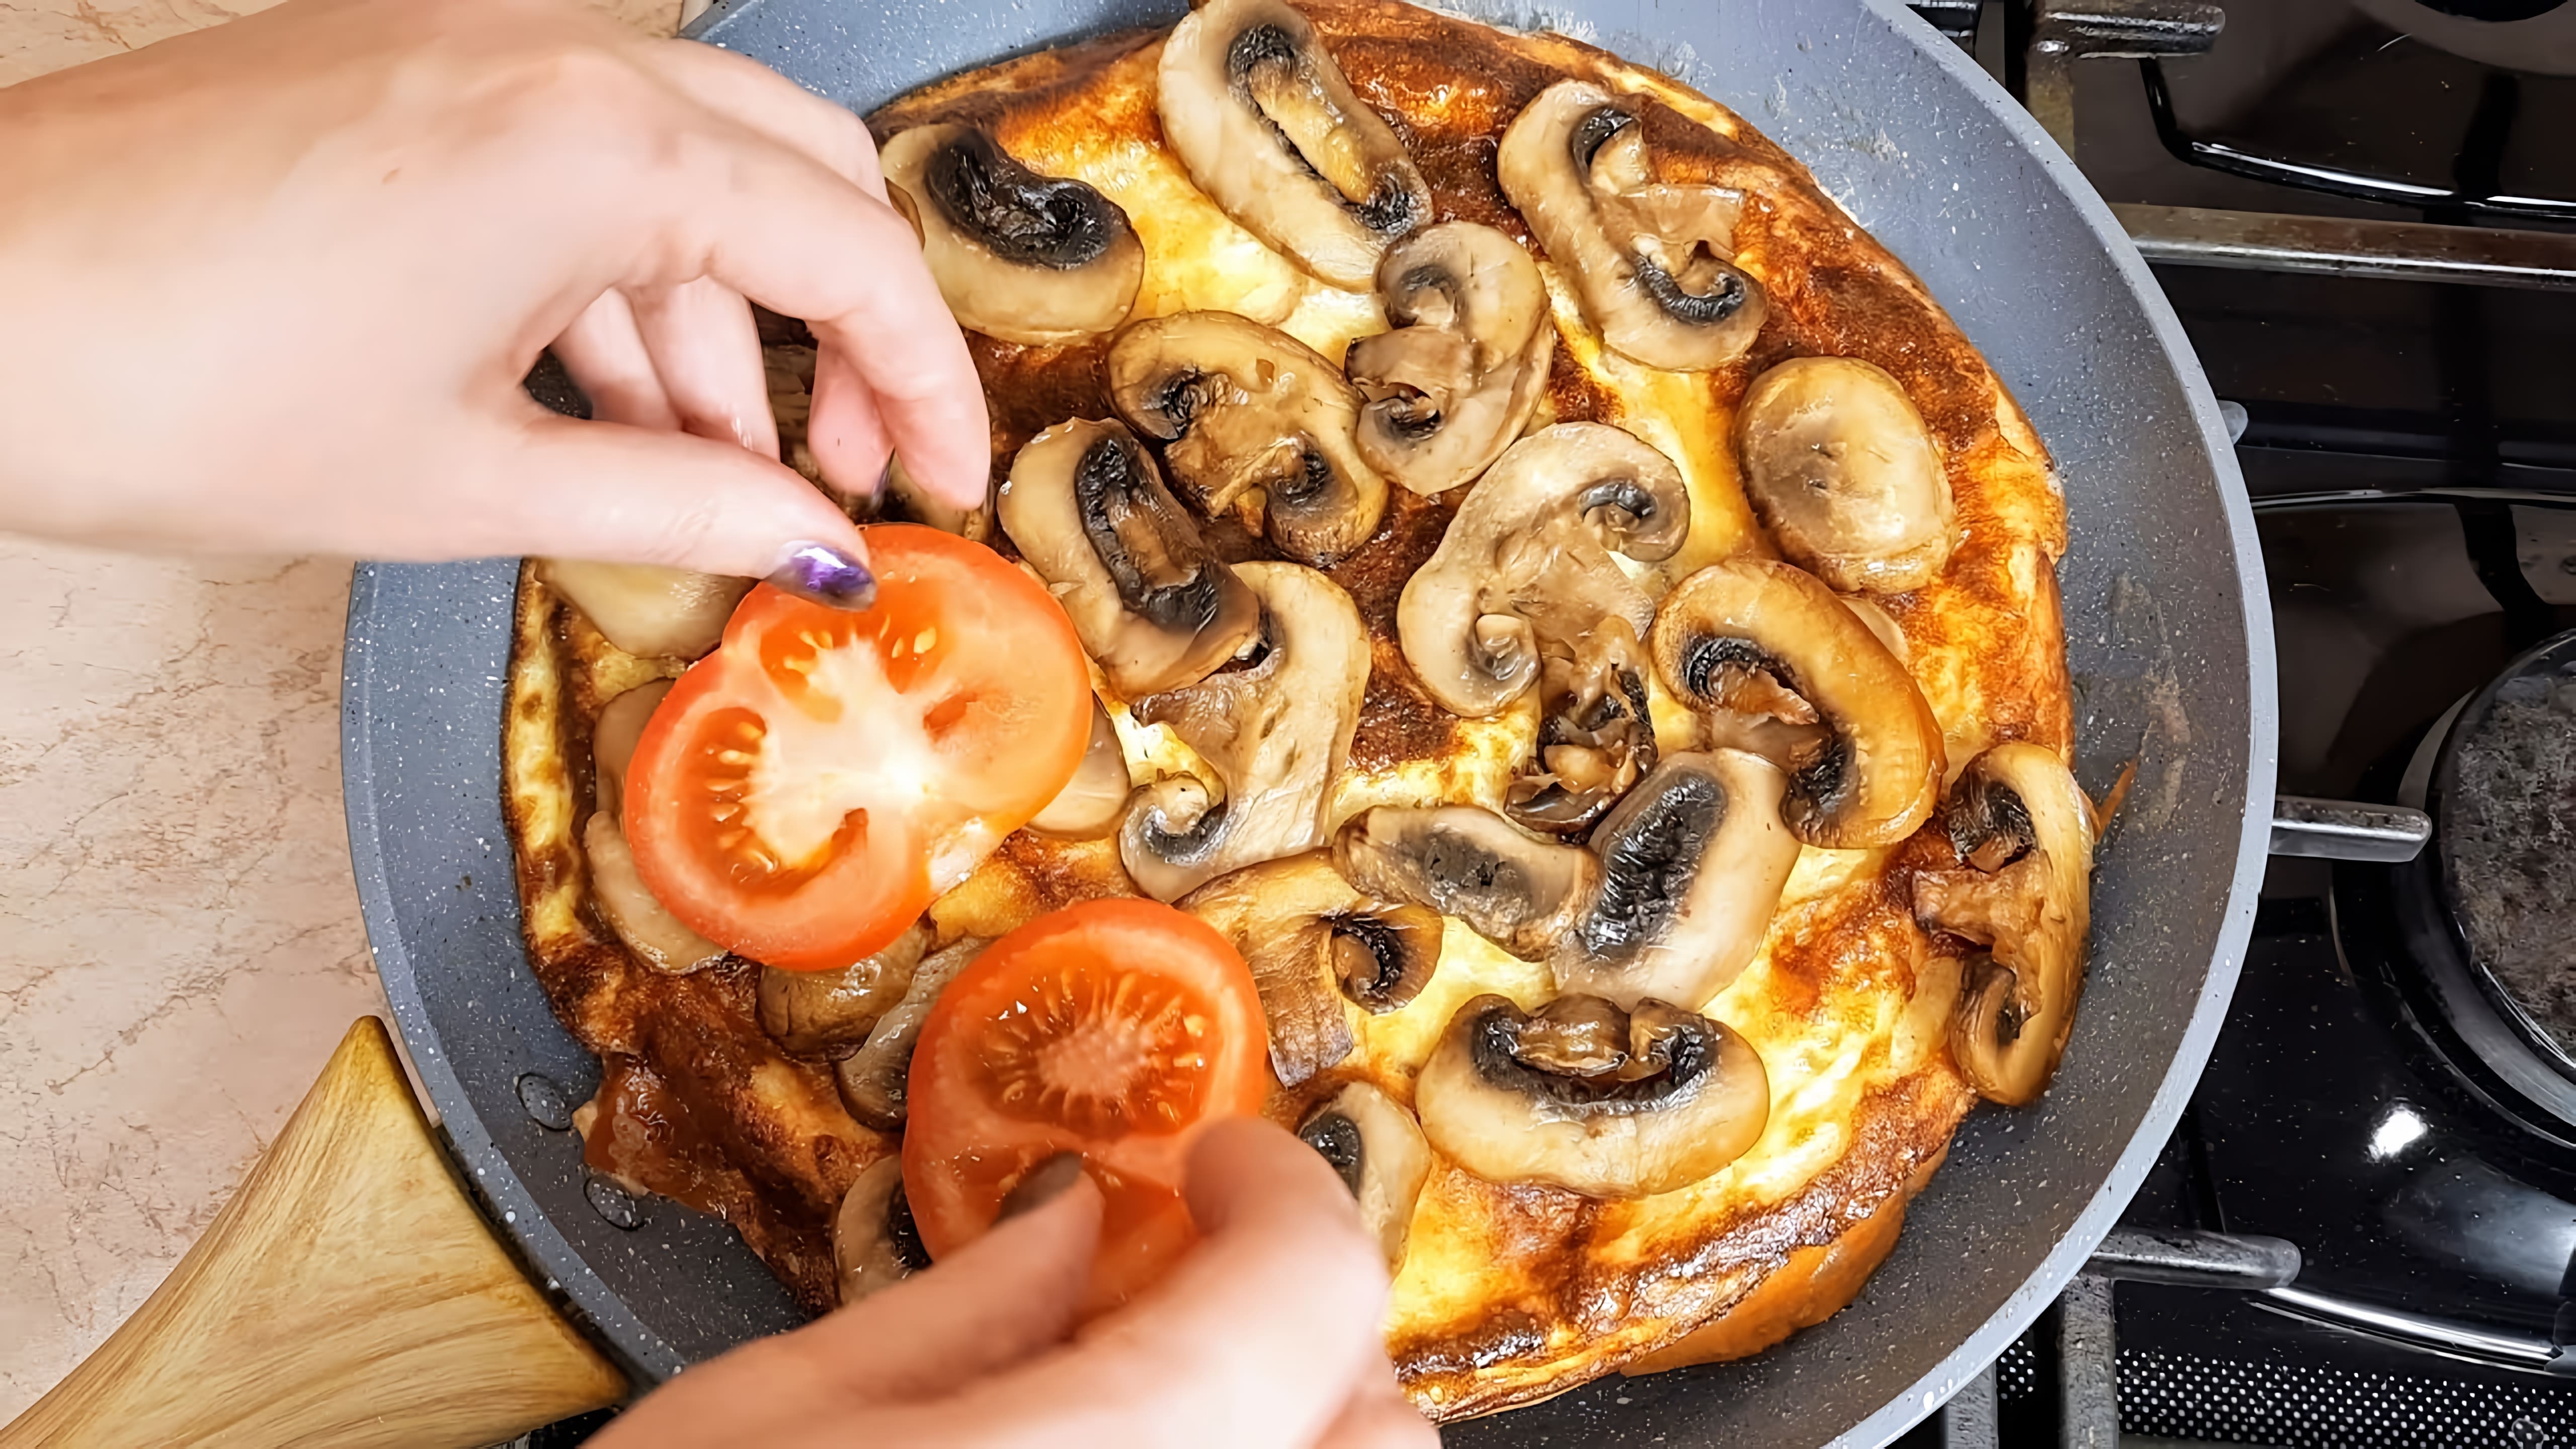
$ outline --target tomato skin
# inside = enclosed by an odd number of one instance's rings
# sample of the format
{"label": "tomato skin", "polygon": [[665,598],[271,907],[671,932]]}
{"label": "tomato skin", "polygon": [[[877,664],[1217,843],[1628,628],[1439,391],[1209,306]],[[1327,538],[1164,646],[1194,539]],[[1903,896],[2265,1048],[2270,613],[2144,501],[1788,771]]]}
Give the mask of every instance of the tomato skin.
{"label": "tomato skin", "polygon": [[[1249,969],[1226,939],[1193,916],[1151,901],[1116,897],[1085,902],[1034,920],[996,942],[947,987],[922,1030],[908,1076],[910,1115],[903,1146],[906,1189],[924,1244],[936,1259],[991,1228],[1003,1197],[1031,1170],[1059,1152],[1077,1151],[1107,1200],[1085,1316],[1118,1306],[1157,1279],[1197,1238],[1180,1191],[1190,1146],[1207,1122],[1259,1112],[1269,1087],[1266,1025]],[[1125,1089],[1109,1098],[1067,1089],[1066,1060],[1095,1081],[1119,1080]]]}
{"label": "tomato skin", "polygon": [[646,885],[684,924],[733,952],[787,970],[837,969],[882,948],[1065,786],[1089,741],[1089,673],[1070,622],[1042,585],[983,546],[914,524],[865,528],[879,592],[867,611],[838,611],[761,585],[734,612],[719,647],[676,681],[636,744],[621,821]]}

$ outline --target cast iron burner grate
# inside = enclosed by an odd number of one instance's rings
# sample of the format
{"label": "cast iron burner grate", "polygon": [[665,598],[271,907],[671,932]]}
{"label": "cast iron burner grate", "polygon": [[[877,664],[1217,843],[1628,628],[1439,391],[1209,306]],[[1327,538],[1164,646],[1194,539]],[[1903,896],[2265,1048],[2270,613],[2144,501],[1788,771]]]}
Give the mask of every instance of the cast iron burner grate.
{"label": "cast iron burner grate", "polygon": [[[2346,1369],[2323,1365],[2229,1358],[2125,1347],[2117,1352],[2118,1421],[2122,1434],[2203,1444],[2270,1446],[2274,1449],[2519,1449],[2576,1444],[2576,1392],[2543,1382],[2511,1384]],[[2054,1409],[2057,1350],[2043,1327],[2010,1346],[1994,1368],[2003,1443],[2078,1442],[2057,1432]],[[1943,1449],[1964,1442],[1953,1434]]]}
{"label": "cast iron burner grate", "polygon": [[2453,1449],[2457,1446],[2504,1449],[2576,1443],[2576,1395],[2542,1389],[2510,1389],[2488,1384],[2274,1363],[2253,1363],[2150,1351],[2122,1350],[2118,1366],[2122,1428],[2129,1433],[2179,1439],[2279,1446],[2283,1449]]}

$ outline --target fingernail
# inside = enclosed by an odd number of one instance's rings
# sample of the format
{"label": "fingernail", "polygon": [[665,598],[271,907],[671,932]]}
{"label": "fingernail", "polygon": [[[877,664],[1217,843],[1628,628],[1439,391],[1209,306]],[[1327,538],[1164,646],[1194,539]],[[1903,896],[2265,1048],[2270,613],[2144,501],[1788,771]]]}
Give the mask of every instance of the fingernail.
{"label": "fingernail", "polygon": [[1068,1191],[1083,1175],[1083,1155],[1077,1152],[1065,1150],[1045,1159],[1013,1186],[1001,1202],[996,1222],[1006,1221],[1042,1206]]}
{"label": "fingernail", "polygon": [[852,610],[867,609],[876,599],[876,580],[868,568],[832,546],[811,542],[791,543],[781,564],[768,577],[768,582],[787,592],[828,607]]}

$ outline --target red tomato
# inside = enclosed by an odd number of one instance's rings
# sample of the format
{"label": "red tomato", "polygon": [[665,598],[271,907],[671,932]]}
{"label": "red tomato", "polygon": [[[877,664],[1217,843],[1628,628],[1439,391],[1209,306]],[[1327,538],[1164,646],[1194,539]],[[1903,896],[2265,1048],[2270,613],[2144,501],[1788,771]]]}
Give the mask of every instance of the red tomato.
{"label": "red tomato", "polygon": [[1088,743],[1091,707],[1087,668],[1068,618],[1041,585],[984,547],[923,526],[880,525],[865,530],[879,584],[876,604],[865,612],[835,610],[762,585],[738,606],[716,651],[690,668],[657,709],[635,748],[622,825],[646,886],[682,921],[709,940],[774,967],[804,970],[840,968],[885,946],[1065,786]]}
{"label": "red tomato", "polygon": [[1118,1306],[1158,1278],[1197,1236],[1179,1189],[1190,1142],[1207,1121],[1259,1111],[1268,1086],[1266,1022],[1249,969],[1231,945],[1205,923],[1173,908],[1136,898],[1084,902],[1034,921],[996,942],[945,989],[919,1035],[908,1081],[909,1118],[903,1143],[905,1188],[925,1247],[937,1258],[989,1230],[1005,1195],[1036,1166],[1064,1150],[1079,1152],[1107,1202],[1085,1315]]}

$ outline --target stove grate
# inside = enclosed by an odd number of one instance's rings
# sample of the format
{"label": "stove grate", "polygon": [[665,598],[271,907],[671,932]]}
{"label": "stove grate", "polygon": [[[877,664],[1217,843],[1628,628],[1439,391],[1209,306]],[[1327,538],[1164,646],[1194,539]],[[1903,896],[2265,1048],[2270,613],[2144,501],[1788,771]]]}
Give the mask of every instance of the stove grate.
{"label": "stove grate", "polygon": [[2526,1387],[2354,1371],[2287,1363],[2253,1363],[2123,1348],[2118,1363],[2120,1418],[2125,1432],[2166,1438],[2299,1449],[2519,1449],[2576,1444],[2576,1392],[2538,1384]]}

